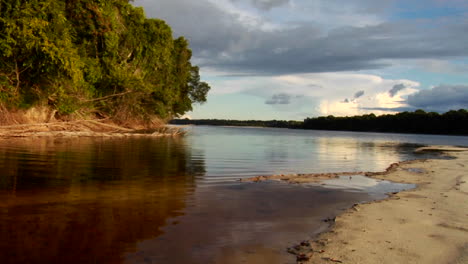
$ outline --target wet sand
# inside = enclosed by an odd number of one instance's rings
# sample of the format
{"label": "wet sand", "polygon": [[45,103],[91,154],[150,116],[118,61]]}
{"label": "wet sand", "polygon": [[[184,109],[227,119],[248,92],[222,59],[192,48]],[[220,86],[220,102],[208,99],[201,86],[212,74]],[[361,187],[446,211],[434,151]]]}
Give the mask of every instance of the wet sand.
{"label": "wet sand", "polygon": [[393,165],[386,173],[376,174],[371,177],[397,182],[418,184],[418,188],[398,193],[385,200],[355,206],[336,218],[334,227],[328,232],[324,233],[316,240],[298,247],[299,251],[313,256],[308,260],[298,261],[298,263],[400,263],[451,263],[455,264],[468,263],[468,149],[441,147],[422,148],[423,151],[442,150],[456,159],[407,162],[397,165]]}

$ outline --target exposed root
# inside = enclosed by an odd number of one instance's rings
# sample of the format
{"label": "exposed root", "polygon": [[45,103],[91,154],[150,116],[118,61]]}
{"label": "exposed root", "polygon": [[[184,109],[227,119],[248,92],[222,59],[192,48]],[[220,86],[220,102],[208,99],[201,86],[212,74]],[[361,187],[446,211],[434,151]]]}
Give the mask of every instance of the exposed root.
{"label": "exposed root", "polygon": [[128,119],[126,122],[116,122],[106,117],[97,119],[98,115],[91,112],[79,112],[65,117],[57,116],[57,111],[46,106],[39,106],[33,107],[27,110],[17,110],[13,111],[6,108],[0,103],[0,138],[22,137],[65,136],[84,136],[88,137],[97,136],[150,136],[154,137],[159,136],[178,136],[186,133],[182,128],[168,127],[162,120],[155,118],[146,122]]}

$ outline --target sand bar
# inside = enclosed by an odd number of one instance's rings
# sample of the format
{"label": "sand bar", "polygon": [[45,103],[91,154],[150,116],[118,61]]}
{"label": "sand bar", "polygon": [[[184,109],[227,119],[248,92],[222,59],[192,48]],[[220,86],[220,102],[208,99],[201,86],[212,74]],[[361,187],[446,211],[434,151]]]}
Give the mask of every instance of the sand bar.
{"label": "sand bar", "polygon": [[388,172],[372,175],[372,177],[404,183],[413,183],[419,186],[415,189],[395,194],[385,200],[355,206],[336,218],[333,228],[328,232],[323,234],[315,241],[309,241],[301,246],[300,252],[310,252],[311,258],[298,261],[298,263],[373,263],[432,263],[436,264],[449,263],[457,264],[468,263],[468,149],[448,147],[429,147],[419,151],[443,150],[457,159],[445,160],[429,160],[410,162],[404,162],[391,168]]}

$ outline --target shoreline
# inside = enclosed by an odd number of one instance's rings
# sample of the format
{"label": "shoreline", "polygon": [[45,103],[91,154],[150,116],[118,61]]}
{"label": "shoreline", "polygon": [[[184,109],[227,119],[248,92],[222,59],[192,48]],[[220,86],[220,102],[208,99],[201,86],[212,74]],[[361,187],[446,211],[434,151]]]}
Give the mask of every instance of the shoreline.
{"label": "shoreline", "polygon": [[184,130],[165,125],[160,125],[151,129],[145,128],[130,128],[117,125],[111,122],[106,122],[106,120],[77,120],[73,121],[61,121],[41,123],[22,124],[12,125],[6,125],[0,126],[0,139],[17,138],[50,137],[119,137],[158,137],[177,136],[185,134]]}
{"label": "shoreline", "polygon": [[[440,151],[455,158],[450,160],[436,159],[404,161],[390,165],[385,172],[363,173],[368,177],[400,183],[417,184],[415,189],[390,194],[386,199],[356,205],[340,214],[335,219],[330,219],[333,223],[330,228],[315,239],[304,241],[287,251],[297,256],[297,263],[312,263],[316,264],[339,263],[431,263],[438,264],[442,263],[455,264],[468,263],[468,194],[468,148],[463,148],[444,146],[422,147],[414,151]],[[297,174],[299,181],[286,175],[252,177],[249,181],[278,180],[293,183],[319,182],[325,179],[352,174],[350,173],[331,173],[326,174]],[[360,171],[353,174],[362,174]]]}

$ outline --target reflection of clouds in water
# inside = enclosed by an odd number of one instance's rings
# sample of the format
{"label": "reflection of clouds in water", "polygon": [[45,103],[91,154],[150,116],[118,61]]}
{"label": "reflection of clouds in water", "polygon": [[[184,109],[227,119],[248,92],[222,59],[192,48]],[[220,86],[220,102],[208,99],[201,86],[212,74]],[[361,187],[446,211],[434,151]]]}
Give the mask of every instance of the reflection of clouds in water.
{"label": "reflection of clouds in water", "polygon": [[[391,164],[398,161],[416,158],[412,151],[414,146],[400,143],[404,142],[411,142],[416,143],[425,136],[417,135],[387,134],[383,133],[361,133],[330,131],[306,130],[294,130],[274,128],[252,128],[199,126],[192,128],[193,132],[185,138],[190,149],[200,150],[204,157],[206,172],[202,180],[196,182],[202,184],[205,180],[210,183],[236,180],[240,178],[252,177],[261,175],[282,174],[335,172],[350,171],[383,171]],[[450,137],[454,142],[460,142],[460,139]],[[196,158],[197,153],[193,153],[192,157]]]}
{"label": "reflection of clouds in water", "polygon": [[353,191],[365,192],[372,193],[378,193],[380,194],[394,192],[415,188],[415,185],[411,184],[407,184],[395,183],[387,181],[375,179],[367,177],[360,175],[355,175],[353,176],[340,176],[339,178],[328,180],[322,182],[322,187],[330,189],[343,189]]}
{"label": "reflection of clouds in water", "polygon": [[343,155],[343,157],[347,157],[349,159],[354,159],[356,156],[356,152],[357,152],[355,147],[359,144],[357,140],[353,138],[345,138],[329,137],[331,138],[325,137],[317,138],[318,153],[323,154],[329,156],[328,154],[339,155]]}
{"label": "reflection of clouds in water", "polygon": [[267,141],[264,143],[269,145],[269,147],[264,149],[265,157],[269,162],[274,163],[279,162],[283,162],[286,160],[288,160],[290,148],[288,146],[290,142],[285,138],[276,138],[278,139],[274,140]]}
{"label": "reflection of clouds in water", "polygon": [[376,186],[378,185],[380,181],[378,180],[363,176],[359,175],[354,175],[356,176],[342,176],[339,178],[324,181],[325,186],[324,184],[323,186],[327,188],[338,188],[343,189],[341,188],[350,189],[355,189],[364,190],[370,187]]}
{"label": "reflection of clouds in water", "polygon": [[399,161],[401,157],[395,153],[394,149],[386,149],[378,148],[379,142],[364,142],[358,138],[336,137],[321,137],[316,139],[317,153],[317,161],[323,163],[330,163],[330,160],[334,160],[335,165],[332,169],[336,172],[349,171],[371,171],[382,170],[382,168],[386,168],[391,163]]}

